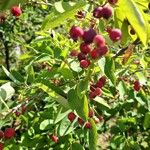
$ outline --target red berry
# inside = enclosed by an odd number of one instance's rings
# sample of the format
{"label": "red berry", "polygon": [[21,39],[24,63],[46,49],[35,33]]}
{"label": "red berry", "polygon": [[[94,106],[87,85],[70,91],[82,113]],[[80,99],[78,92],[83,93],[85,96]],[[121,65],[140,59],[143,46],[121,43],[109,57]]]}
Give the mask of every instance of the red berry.
{"label": "red berry", "polygon": [[98,59],[99,58],[99,54],[97,50],[98,49],[95,49],[91,51],[90,54],[93,60],[94,59]]}
{"label": "red berry", "polygon": [[88,54],[91,50],[91,49],[90,45],[89,45],[85,43],[81,43],[80,48],[81,52],[85,54]]}
{"label": "red berry", "polygon": [[108,0],[108,1],[111,5],[115,5],[118,1],[119,0]]}
{"label": "red berry", "polygon": [[90,129],[91,127],[91,126],[90,122],[86,122],[85,124],[85,128]]}
{"label": "red berry", "polygon": [[78,56],[79,52],[76,50],[72,50],[70,53],[71,58],[72,57],[74,57]]}
{"label": "red berry", "polygon": [[106,82],[106,77],[104,76],[102,76],[98,81],[96,84],[96,87],[102,88],[105,84]]}
{"label": "red berry", "polygon": [[106,46],[102,47],[98,49],[97,50],[99,54],[99,56],[103,56],[103,55],[107,54],[108,50],[108,48],[109,47]]}
{"label": "red berry", "polygon": [[92,99],[96,97],[95,93],[91,91],[89,94],[89,98]]}
{"label": "red berry", "polygon": [[84,124],[84,120],[80,118],[78,118],[78,122],[81,126],[82,125]]}
{"label": "red berry", "polygon": [[95,123],[98,124],[100,122],[99,118],[95,117],[93,118]]}
{"label": "red berry", "polygon": [[112,14],[113,10],[111,6],[107,5],[105,5],[102,10],[102,14],[103,18],[108,19],[112,16]]}
{"label": "red berry", "polygon": [[86,31],[84,31],[83,39],[85,43],[92,43],[94,39],[94,38],[96,35],[96,34],[95,30],[91,28],[92,29],[90,29]]}
{"label": "red berry", "polygon": [[94,86],[96,85],[90,85],[90,89],[93,93],[94,92],[96,87]]}
{"label": "red berry", "polygon": [[73,112],[70,112],[68,115],[68,119],[71,121],[69,122],[73,122],[75,120],[76,116]]}
{"label": "red berry", "polygon": [[0,143],[0,150],[3,150],[3,145],[4,144]]}
{"label": "red berry", "polygon": [[87,59],[86,58],[85,53],[84,55],[81,51],[78,55],[78,59],[79,61]]}
{"label": "red berry", "polygon": [[96,96],[100,96],[102,93],[101,89],[97,87],[94,92],[94,93]]}
{"label": "red berry", "polygon": [[101,122],[103,120],[103,116],[99,115],[101,116],[98,116],[98,118]]}
{"label": "red berry", "polygon": [[8,139],[14,137],[15,135],[15,129],[13,128],[7,128],[4,132],[4,137]]}
{"label": "red berry", "polygon": [[50,137],[53,142],[58,143],[58,139],[59,140],[57,136],[53,135],[50,136]]}
{"label": "red berry", "polygon": [[96,18],[101,18],[102,16],[102,9],[104,8],[100,7],[96,7],[98,8],[95,8],[93,12],[93,16]]}
{"label": "red berry", "polygon": [[15,114],[18,118],[21,114],[19,111],[16,111]]}
{"label": "red berry", "polygon": [[80,63],[80,67],[83,68],[88,68],[89,64],[90,66],[90,61],[86,60],[81,60]]}
{"label": "red berry", "polygon": [[77,39],[82,37],[84,33],[83,29],[81,29],[81,28],[77,26],[73,26],[70,30],[70,37],[74,40],[76,41]]}
{"label": "red berry", "polygon": [[4,133],[1,129],[0,132],[0,139],[4,137]]}
{"label": "red berry", "polygon": [[120,40],[122,36],[122,33],[120,29],[112,29],[109,33],[109,35],[110,39],[114,42],[116,42]]}
{"label": "red berry", "polygon": [[89,116],[90,118],[94,116],[94,112],[93,109],[90,109],[89,112]]}
{"label": "red berry", "polygon": [[11,14],[12,12],[13,16],[18,17],[22,14],[22,12],[21,8],[17,6],[13,6],[11,9]]}
{"label": "red berry", "polygon": [[139,91],[141,87],[140,83],[138,82],[140,81],[135,81],[134,84],[134,89],[135,91]]}
{"label": "red berry", "polygon": [[94,41],[98,47],[104,47],[105,45],[105,40],[103,36],[101,35],[97,35],[94,37]]}

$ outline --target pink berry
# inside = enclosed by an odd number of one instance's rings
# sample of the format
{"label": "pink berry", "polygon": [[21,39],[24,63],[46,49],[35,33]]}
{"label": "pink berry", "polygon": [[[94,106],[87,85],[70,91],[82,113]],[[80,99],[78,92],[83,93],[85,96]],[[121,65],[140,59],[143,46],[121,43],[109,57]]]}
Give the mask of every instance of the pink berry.
{"label": "pink berry", "polygon": [[91,126],[90,122],[86,122],[85,124],[85,128],[90,129],[91,127]]}
{"label": "pink berry", "polygon": [[108,50],[108,47],[106,46],[102,47],[97,49],[97,50],[99,54],[99,56],[105,56],[103,55],[107,54]]}
{"label": "pink berry", "polygon": [[89,116],[90,118],[94,116],[94,112],[93,109],[90,109],[89,112]]}
{"label": "pink berry", "polygon": [[85,43],[92,43],[94,39],[94,38],[96,35],[96,34],[95,30],[91,28],[92,29],[90,29],[86,31],[84,31],[83,39]]}
{"label": "pink berry", "polygon": [[97,50],[98,49],[95,49],[90,52],[90,57],[91,55],[92,59],[98,59],[99,58],[99,54]]}
{"label": "pink berry", "polygon": [[104,8],[100,7],[96,7],[98,8],[95,8],[93,12],[93,16],[96,18],[101,18],[102,16],[102,9]]}
{"label": "pink berry", "polygon": [[103,36],[101,35],[97,35],[94,37],[94,41],[98,47],[104,47],[105,45],[105,40]]}
{"label": "pink berry", "polygon": [[22,12],[21,8],[17,6],[13,6],[11,9],[11,14],[12,12],[13,16],[18,17],[22,14]]}
{"label": "pink berry", "polygon": [[50,137],[53,142],[58,143],[58,139],[59,140],[57,136],[53,135],[50,136]]}
{"label": "pink berry", "polygon": [[74,40],[76,41],[77,39],[82,37],[84,33],[83,29],[81,29],[81,28],[77,26],[73,26],[70,30],[70,37]]}
{"label": "pink berry", "polygon": [[0,132],[0,139],[4,137],[4,133],[1,129]]}
{"label": "pink berry", "polygon": [[97,87],[94,92],[94,93],[96,96],[100,96],[102,93],[101,89]]}
{"label": "pink berry", "polygon": [[97,124],[100,122],[99,118],[95,117],[93,118],[96,125]]}
{"label": "pink berry", "polygon": [[4,137],[7,139],[9,139],[15,136],[15,129],[13,128],[7,128],[4,132]]}
{"label": "pink berry", "polygon": [[117,0],[108,0],[108,3],[112,5],[114,5],[119,1]]}
{"label": "pink berry", "polygon": [[81,60],[80,63],[80,67],[83,68],[88,68],[89,64],[90,66],[90,61],[88,60]]}
{"label": "pink berry", "polygon": [[3,150],[3,145],[4,144],[0,143],[0,150]]}
{"label": "pink berry", "polygon": [[105,5],[102,10],[102,14],[103,18],[108,19],[112,16],[113,9],[112,8],[110,5]]}
{"label": "pink berry", "polygon": [[81,43],[80,48],[81,52],[85,54],[85,55],[88,54],[91,50],[91,49],[90,45],[85,43]]}
{"label": "pink berry", "polygon": [[71,121],[69,122],[73,122],[75,120],[76,116],[73,112],[70,112],[68,115],[68,119]]}
{"label": "pink berry", "polygon": [[78,59],[79,61],[87,59],[86,58],[85,53],[84,55],[81,51],[78,55]]}
{"label": "pink berry", "polygon": [[81,126],[82,125],[84,124],[84,120],[80,118],[78,118],[78,122]]}
{"label": "pink berry", "polygon": [[112,29],[109,33],[109,35],[110,39],[114,42],[116,42],[120,40],[122,36],[122,33],[120,29]]}
{"label": "pink berry", "polygon": [[76,50],[72,50],[70,53],[71,58],[72,57],[74,57],[78,56],[79,52]]}
{"label": "pink berry", "polygon": [[140,83],[138,82],[140,81],[135,81],[134,84],[134,89],[135,91],[139,91],[141,87]]}

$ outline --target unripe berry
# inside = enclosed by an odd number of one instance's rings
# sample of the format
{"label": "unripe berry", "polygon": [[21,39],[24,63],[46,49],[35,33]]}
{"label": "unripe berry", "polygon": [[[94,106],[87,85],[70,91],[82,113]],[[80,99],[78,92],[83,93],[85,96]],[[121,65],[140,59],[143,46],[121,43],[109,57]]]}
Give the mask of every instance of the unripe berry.
{"label": "unripe berry", "polygon": [[108,50],[108,47],[106,46],[102,47],[97,49],[97,50],[99,54],[99,56],[105,56],[103,55],[107,54]]}
{"label": "unripe berry", "polygon": [[94,40],[95,44],[99,47],[104,47],[105,45],[105,40],[103,36],[101,35],[96,35],[94,38]]}
{"label": "unripe berry", "polygon": [[101,18],[102,16],[102,9],[104,8],[100,7],[96,7],[98,8],[95,8],[93,12],[93,16],[96,18]]}
{"label": "unripe berry", "polygon": [[72,57],[74,57],[78,56],[79,52],[76,50],[72,50],[70,53],[71,58]]}
{"label": "unripe berry", "polygon": [[85,55],[88,54],[91,50],[91,49],[90,45],[85,43],[81,43],[80,48],[81,52],[85,54]]}
{"label": "unripe berry", "polygon": [[97,50],[98,49],[95,49],[90,52],[90,57],[91,55],[92,59],[98,59],[99,58],[99,54]]}
{"label": "unripe berry", "polygon": [[117,0],[108,0],[108,3],[112,5],[114,5],[119,1]]}
{"label": "unripe berry", "polygon": [[83,68],[88,68],[89,64],[90,66],[90,61],[88,60],[81,60],[80,63],[80,67]]}
{"label": "unripe berry", "polygon": [[93,109],[90,109],[89,112],[89,116],[90,118],[94,116],[94,112]]}
{"label": "unripe berry", "polygon": [[96,125],[97,124],[100,122],[99,118],[95,117],[93,118]]}
{"label": "unripe berry", "polygon": [[77,26],[73,26],[70,30],[70,37],[74,40],[76,41],[77,39],[82,37],[84,33],[83,29],[81,29],[81,28]]}
{"label": "unripe berry", "polygon": [[11,12],[13,16],[18,17],[22,14],[22,12],[21,8],[17,6],[13,6],[11,9]]}
{"label": "unripe berry", "polygon": [[9,139],[15,136],[15,129],[13,128],[7,128],[4,132],[4,137],[7,139]]}
{"label": "unripe berry", "polygon": [[120,29],[112,29],[109,33],[109,35],[110,39],[114,42],[116,42],[120,40],[122,36],[122,33]]}
{"label": "unripe berry", "polygon": [[53,142],[58,143],[58,139],[59,140],[57,136],[53,135],[50,136],[50,137]]}
{"label": "unripe berry", "polygon": [[0,150],[3,150],[3,145],[4,144],[0,143]]}
{"label": "unripe berry", "polygon": [[105,5],[102,10],[102,14],[103,18],[108,19],[112,16],[113,9],[112,8],[110,5]]}
{"label": "unripe berry", "polygon": [[84,54],[80,52],[78,55],[78,59],[79,61],[83,60],[87,59],[86,58],[85,54]]}
{"label": "unripe berry", "polygon": [[4,137],[4,133],[1,129],[0,132],[0,139]]}
{"label": "unripe berry", "polygon": [[82,125],[84,124],[84,120],[80,118],[78,118],[78,122],[81,126]]}
{"label": "unripe berry", "polygon": [[98,118],[101,122],[103,120],[103,116],[99,115],[101,116],[98,116]]}
{"label": "unripe berry", "polygon": [[70,112],[68,115],[68,119],[71,121],[69,122],[73,122],[75,120],[76,116],[73,112]]}
{"label": "unripe berry", "polygon": [[140,83],[138,82],[140,81],[135,81],[134,84],[134,89],[135,91],[139,91],[141,87]]}
{"label": "unripe berry", "polygon": [[91,126],[90,122],[86,122],[85,124],[85,128],[90,129],[91,127]]}
{"label": "unripe berry", "polygon": [[85,43],[92,43],[94,39],[94,38],[96,35],[96,34],[95,30],[91,28],[92,29],[90,29],[86,31],[84,31],[83,39]]}
{"label": "unripe berry", "polygon": [[101,89],[97,87],[94,92],[95,96],[100,96],[102,93]]}

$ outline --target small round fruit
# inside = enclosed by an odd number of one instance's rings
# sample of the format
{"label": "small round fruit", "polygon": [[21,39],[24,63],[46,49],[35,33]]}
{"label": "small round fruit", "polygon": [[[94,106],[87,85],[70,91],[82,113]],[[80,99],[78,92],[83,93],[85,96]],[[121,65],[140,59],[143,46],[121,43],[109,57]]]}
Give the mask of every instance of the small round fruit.
{"label": "small round fruit", "polygon": [[81,60],[80,63],[80,67],[83,68],[88,68],[90,64],[91,63],[87,60]]}
{"label": "small round fruit", "polygon": [[99,58],[99,54],[97,50],[98,49],[95,49],[91,51],[90,54],[91,58],[94,59],[98,59]]}
{"label": "small round fruit", "polygon": [[117,0],[108,0],[108,3],[112,5],[114,5],[119,1]]}
{"label": "small round fruit", "polygon": [[134,90],[138,92],[140,90],[141,86],[139,82],[140,81],[135,81],[134,84]]}
{"label": "small round fruit", "polygon": [[83,125],[84,124],[84,120],[80,118],[78,118],[78,124]]}
{"label": "small round fruit", "polygon": [[11,12],[13,16],[18,17],[22,14],[22,12],[21,8],[17,6],[13,6],[11,9]]}
{"label": "small round fruit", "polygon": [[93,118],[96,125],[97,124],[100,122],[99,118],[95,117]]}
{"label": "small round fruit", "polygon": [[78,59],[79,61],[87,59],[86,58],[85,53],[84,55],[81,51],[78,55]]}
{"label": "small round fruit", "polygon": [[112,16],[113,9],[112,8],[110,5],[105,5],[102,10],[102,14],[103,18],[108,19]]}
{"label": "small round fruit", "polygon": [[4,144],[0,143],[0,150],[3,150],[3,145]]}
{"label": "small round fruit", "polygon": [[4,133],[1,129],[0,132],[0,139],[4,137]]}
{"label": "small round fruit", "polygon": [[80,48],[81,52],[85,54],[85,55],[88,54],[91,50],[91,49],[90,45],[85,43],[81,43]]}
{"label": "small round fruit", "polygon": [[91,119],[94,115],[94,113],[93,109],[90,109],[89,112],[89,116]]}
{"label": "small round fruit", "polygon": [[76,116],[73,112],[70,112],[68,115],[68,119],[71,121],[69,122],[73,122],[75,120]]}
{"label": "small round fruit", "polygon": [[84,32],[83,38],[84,42],[89,44],[93,42],[94,38],[96,35],[96,33],[94,29],[90,28],[89,30],[85,31]]}
{"label": "small round fruit", "polygon": [[79,40],[77,39],[82,37],[84,33],[83,29],[81,29],[81,28],[77,26],[74,26],[71,28],[69,34],[70,32],[70,36],[73,40],[77,41],[75,40]]}
{"label": "small round fruit", "polygon": [[18,117],[22,114],[18,111],[15,111],[16,118],[17,117]]}
{"label": "small round fruit", "polygon": [[98,81],[96,84],[96,87],[102,88],[105,84],[106,82],[106,77],[104,76],[102,76]]}
{"label": "small round fruit", "polygon": [[86,122],[85,124],[85,128],[90,129],[91,127],[91,126],[90,122]]}
{"label": "small round fruit", "polygon": [[103,56],[107,54],[108,50],[108,47],[106,46],[102,47],[97,49],[99,50],[97,50],[99,54],[99,56]]}
{"label": "small round fruit", "polygon": [[99,115],[98,118],[101,122],[103,120],[103,116],[101,115]]}
{"label": "small round fruit", "polygon": [[103,36],[101,35],[96,35],[94,38],[94,43],[99,47],[104,47],[105,45],[105,40]]}
{"label": "small round fruit", "polygon": [[96,8],[95,8],[93,12],[93,16],[96,18],[101,18],[102,16],[102,11],[103,7],[98,7]]}
{"label": "small round fruit", "polygon": [[110,39],[114,42],[116,42],[120,40],[122,36],[122,33],[120,29],[112,29],[109,33],[109,35]]}
{"label": "small round fruit", "polygon": [[78,56],[79,52],[76,50],[72,50],[70,53],[71,58],[72,57],[74,57]]}
{"label": "small round fruit", "polygon": [[55,135],[51,135],[50,137],[53,142],[58,143],[59,138],[56,136]]}
{"label": "small round fruit", "polygon": [[7,128],[4,132],[4,137],[7,139],[9,139],[15,136],[15,129],[13,128]]}
{"label": "small round fruit", "polygon": [[100,96],[102,93],[101,89],[98,87],[97,87],[94,92],[94,93],[96,96]]}

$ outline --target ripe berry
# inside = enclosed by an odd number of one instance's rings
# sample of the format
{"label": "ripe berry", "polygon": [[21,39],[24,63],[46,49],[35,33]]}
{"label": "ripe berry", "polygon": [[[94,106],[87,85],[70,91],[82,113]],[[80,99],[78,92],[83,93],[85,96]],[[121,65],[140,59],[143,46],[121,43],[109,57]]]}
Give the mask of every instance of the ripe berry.
{"label": "ripe berry", "polygon": [[96,87],[102,88],[105,84],[106,82],[106,77],[104,76],[102,76],[98,81],[96,84]]}
{"label": "ripe berry", "polygon": [[135,91],[139,91],[141,87],[140,83],[138,82],[140,81],[135,81],[134,84],[134,89]]}
{"label": "ripe berry", "polygon": [[108,3],[112,5],[114,5],[119,1],[117,0],[108,0]]}
{"label": "ripe berry", "polygon": [[91,50],[91,49],[90,45],[89,45],[85,43],[81,43],[80,48],[81,52],[85,54],[88,54]]}
{"label": "ripe berry", "polygon": [[96,7],[98,8],[95,8],[93,12],[93,16],[96,18],[101,18],[102,16],[102,9],[104,8],[100,7]]}
{"label": "ripe berry", "polygon": [[16,111],[15,114],[18,118],[21,114],[19,111]]}
{"label": "ripe berry", "polygon": [[83,60],[87,59],[86,58],[85,54],[84,54],[80,52],[78,55],[78,59],[79,61]]}
{"label": "ripe berry", "polygon": [[91,55],[92,59],[96,59],[99,58],[99,54],[97,50],[98,49],[95,49],[90,52],[90,57]]}
{"label": "ripe berry", "polygon": [[100,96],[102,93],[101,89],[97,87],[94,92],[95,96]]}
{"label": "ripe berry", "polygon": [[102,10],[102,14],[103,18],[108,19],[112,16],[112,14],[113,10],[111,6],[107,5],[105,5]]}
{"label": "ripe berry", "polygon": [[4,137],[4,133],[1,129],[0,132],[0,139]]}
{"label": "ripe berry", "polygon": [[86,31],[84,31],[83,39],[85,43],[92,43],[94,38],[96,35],[96,34],[95,30],[91,28],[92,29],[90,29]]}
{"label": "ripe berry", "polygon": [[70,37],[74,40],[76,41],[77,39],[82,37],[84,33],[83,29],[81,29],[81,28],[77,26],[73,26],[70,30]]}
{"label": "ripe berry", "polygon": [[15,129],[13,128],[7,128],[4,133],[4,137],[8,139],[14,137],[15,135]]}
{"label": "ripe berry", "polygon": [[72,57],[74,57],[78,56],[79,52],[76,50],[72,50],[70,53],[71,58]]}
{"label": "ripe berry", "polygon": [[120,29],[112,29],[109,33],[109,35],[110,39],[114,42],[116,42],[120,40],[122,36],[122,33]]}
{"label": "ripe berry", "polygon": [[90,122],[86,122],[85,124],[85,128],[90,129],[91,127],[91,126]]}
{"label": "ripe berry", "polygon": [[0,143],[0,150],[3,150],[3,145],[4,144]]}
{"label": "ripe berry", "polygon": [[68,119],[71,121],[69,122],[73,122],[75,120],[76,116],[73,112],[70,112],[68,115]]}
{"label": "ripe berry", "polygon": [[94,86],[96,85],[90,85],[90,89],[93,93],[94,92],[96,87]]}
{"label": "ripe berry", "polygon": [[96,96],[94,92],[90,91],[89,96],[90,99],[94,99]]}
{"label": "ripe berry", "polygon": [[89,112],[89,116],[90,118],[94,116],[94,112],[93,109],[90,109]]}
{"label": "ripe berry", "polygon": [[82,125],[84,124],[84,120],[80,118],[78,118],[78,122],[81,126]]}
{"label": "ripe berry", "polygon": [[104,47],[105,45],[105,40],[103,36],[101,35],[97,35],[94,37],[94,41],[98,47]]}
{"label": "ripe berry", "polygon": [[11,9],[11,14],[12,12],[13,16],[18,17],[22,14],[22,12],[21,8],[17,6],[13,6]]}
{"label": "ripe berry", "polygon": [[83,68],[88,68],[89,64],[90,66],[90,61],[88,60],[81,60],[80,63],[80,67]]}
{"label": "ripe berry", "polygon": [[108,51],[108,47],[106,46],[102,47],[97,49],[97,50],[99,54],[99,56],[101,56],[105,55]]}
{"label": "ripe berry", "polygon": [[53,142],[57,143],[59,139],[58,138],[57,136],[53,135],[50,136],[50,137]]}

